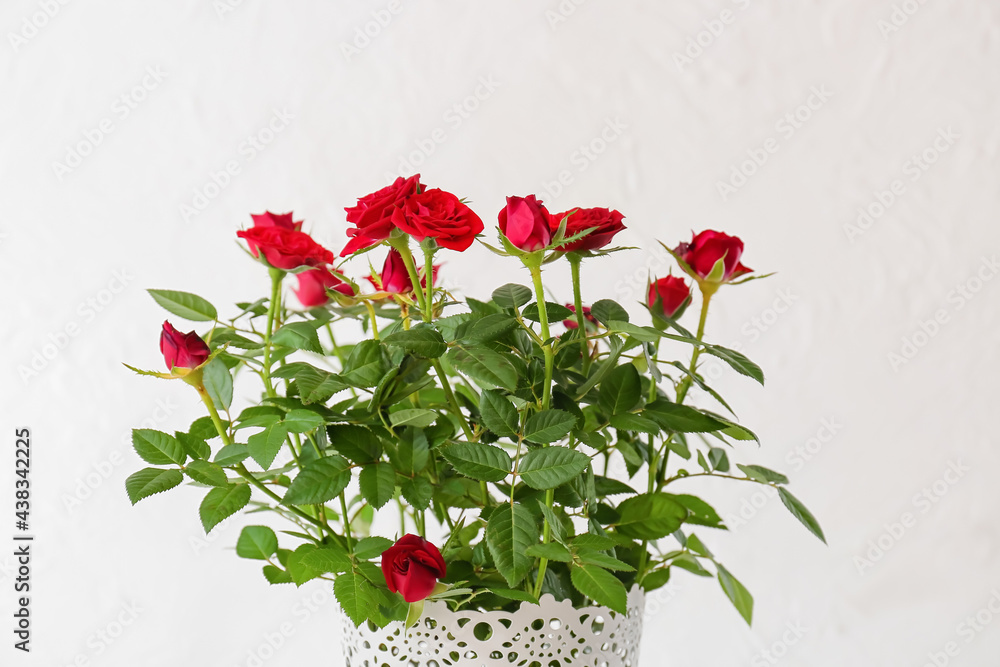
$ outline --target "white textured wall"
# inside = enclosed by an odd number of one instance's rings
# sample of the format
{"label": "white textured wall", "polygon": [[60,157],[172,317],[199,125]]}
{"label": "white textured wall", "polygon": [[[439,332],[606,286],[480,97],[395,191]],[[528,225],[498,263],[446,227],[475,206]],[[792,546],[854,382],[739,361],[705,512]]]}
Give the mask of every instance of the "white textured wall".
{"label": "white textured wall", "polygon": [[[749,518],[731,534],[701,533],[757,597],[756,624],[748,630],[713,581],[682,576],[650,605],[644,666],[709,667],[774,664],[761,653],[774,647],[784,665],[896,667],[928,664],[994,667],[1000,653],[1000,589],[996,414],[998,346],[1000,7],[994,0],[947,2],[906,0],[617,2],[601,1],[408,2],[354,54],[344,49],[390,3],[244,0],[148,2],[5,0],[0,9],[0,268],[3,280],[2,538],[8,545],[13,428],[25,424],[34,430],[35,650],[29,658],[10,649],[11,557],[2,557],[3,665],[242,666],[276,633],[288,635],[266,665],[340,664],[331,597],[318,585],[268,588],[253,563],[235,558],[236,523],[203,537],[197,517],[198,492],[181,490],[129,508],[122,483],[141,464],[125,440],[130,427],[150,418],[169,431],[200,415],[195,395],[179,385],[133,377],[118,362],[155,368],[161,311],[144,292],[148,286],[195,290],[220,305],[263,294],[266,276],[235,247],[233,232],[255,211],[293,209],[321,241],[338,249],[344,237],[343,207],[402,169],[469,198],[489,225],[506,195],[536,192],[554,207],[610,205],[627,214],[625,242],[643,249],[587,263],[587,297],[637,300],[647,264],[662,275],[668,266],[653,239],[673,244],[695,229],[715,227],[744,237],[747,265],[778,276],[724,292],[710,321],[711,338],[739,345],[769,373],[766,390],[729,373],[717,380],[744,421],[763,436],[764,448],[737,454],[788,472],[799,495],[824,523],[831,546],[822,547],[773,500],[740,485],[699,487],[723,512]],[[480,249],[449,258],[443,274],[470,295],[485,295],[513,269]],[[231,161],[240,173],[188,221],[180,211]],[[723,197],[718,183],[762,147],[773,152],[745,183]],[[17,371],[71,324],[76,334],[26,382]],[[67,174],[53,168],[104,121],[101,143]],[[894,200],[877,220],[855,228],[859,208],[874,205],[896,182]],[[283,128],[261,152],[244,143],[271,123]],[[567,268],[550,270],[553,289],[568,297]],[[592,161],[578,151],[603,135],[611,140]],[[676,59],[698,35],[706,46],[682,66]],[[122,101],[143,79],[151,88],[131,109]],[[893,364],[906,339],[919,345],[911,359]],[[889,551],[860,563],[879,540]],[[923,170],[913,159],[925,152],[935,162]],[[466,101],[475,110],[463,117],[452,109]]]}

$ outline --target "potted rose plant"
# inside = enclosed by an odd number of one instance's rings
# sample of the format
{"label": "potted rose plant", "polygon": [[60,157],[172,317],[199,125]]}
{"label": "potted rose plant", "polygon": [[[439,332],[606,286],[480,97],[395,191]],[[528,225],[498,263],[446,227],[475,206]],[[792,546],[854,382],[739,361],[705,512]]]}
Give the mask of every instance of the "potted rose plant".
{"label": "potted rose plant", "polygon": [[[762,385],[762,370],[741,353],[706,341],[705,333],[710,304],[719,290],[755,278],[742,263],[743,242],[722,232],[704,231],[669,251],[697,289],[698,315],[693,333],[680,322],[693,299],[687,279],[675,276],[650,278],[645,306],[653,326],[635,324],[625,306],[607,299],[585,305],[580,288],[581,264],[616,250],[606,247],[624,226],[620,212],[598,208],[551,213],[533,196],[508,198],[498,217],[498,245],[479,240],[485,225],[466,203],[447,191],[426,188],[415,176],[399,179],[347,209],[349,239],[339,263],[289,215],[255,214],[252,227],[236,233],[270,276],[268,296],[238,303],[231,317],[222,317],[209,301],[187,292],[149,290],[155,301],[179,318],[207,324],[203,333],[182,333],[165,321],[159,342],[168,372],[135,371],[184,382],[200,394],[207,415],[175,433],[135,429],[134,450],[150,465],[127,478],[126,488],[132,504],[187,482],[205,492],[198,512],[206,532],[236,512],[271,512],[286,523],[283,531],[264,524],[244,526],[235,546],[239,557],[260,561],[268,583],[302,585],[313,579],[329,580],[347,619],[347,664],[529,664],[597,664],[636,665],[643,592],[663,586],[677,569],[716,578],[745,621],[751,622],[752,597],[693,531],[726,528],[711,504],[689,493],[693,477],[719,477],[774,487],[790,512],[821,540],[824,534],[813,516],[786,488],[786,476],[758,465],[730,462],[753,450],[757,435],[736,422],[728,403],[699,375],[699,362],[709,355]],[[437,284],[438,260],[447,252],[466,252],[475,242],[519,265],[528,285],[506,280],[485,299],[459,299]],[[541,274],[567,268],[573,278],[572,304],[548,302]],[[370,269],[365,288],[347,276],[349,259],[387,246],[381,272]],[[259,387],[260,399],[236,410],[233,386]],[[693,388],[712,409],[689,404]],[[292,282],[298,308],[285,297],[285,283]]]}

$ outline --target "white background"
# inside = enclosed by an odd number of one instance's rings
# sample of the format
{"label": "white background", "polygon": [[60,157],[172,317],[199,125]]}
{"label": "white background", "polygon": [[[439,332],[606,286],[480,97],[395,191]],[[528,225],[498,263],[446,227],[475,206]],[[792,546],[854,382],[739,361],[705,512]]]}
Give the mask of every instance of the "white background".
{"label": "white background", "polygon": [[[189,487],[130,507],[122,485],[141,463],[128,444],[128,430],[139,423],[180,430],[201,413],[195,394],[180,384],[132,376],[119,362],[157,368],[161,311],[143,291],[150,286],[196,291],[219,305],[265,295],[267,275],[238,249],[234,235],[253,212],[294,210],[318,240],[338,251],[345,239],[343,208],[402,171],[469,198],[491,230],[505,195],[536,193],[554,209],[607,205],[628,216],[620,241],[640,249],[585,264],[585,299],[640,300],[648,268],[661,277],[670,267],[654,240],[673,244],[706,227],[740,235],[746,242],[745,264],[775,277],[721,292],[708,325],[711,340],[740,347],[768,372],[767,389],[726,371],[714,381],[765,445],[738,449],[733,458],[782,469],[825,527],[830,547],[817,542],[772,499],[748,485],[690,485],[731,518],[732,534],[702,531],[703,538],[757,597],[754,627],[748,630],[714,582],[680,574],[648,607],[643,666],[775,665],[761,651],[782,655],[778,664],[832,667],[942,664],[993,667],[1000,652],[1000,618],[986,606],[1000,590],[996,412],[1000,312],[997,305],[1000,6],[994,1],[893,3],[888,0],[623,2],[598,1],[406,2],[392,15],[386,2],[145,2],[5,0],[0,11],[0,270],[2,274],[2,438],[4,534],[13,534],[11,467],[15,425],[33,428],[34,650],[29,657],[12,650],[12,560],[3,546],[2,665],[203,666],[292,665],[341,665],[332,597],[321,584],[269,588],[254,563],[234,557],[239,521],[204,536],[196,515],[201,493]],[[465,294],[483,297],[504,281],[529,279],[520,269],[476,247],[463,256],[449,252],[442,278]],[[292,117],[260,152],[246,140],[267,128],[276,112]],[[569,299],[568,267],[556,265],[547,278],[557,298]],[[877,208],[896,179],[898,192],[879,217],[858,226],[859,208]],[[232,160],[240,171],[220,190],[211,179]],[[734,191],[719,191],[737,169],[753,174]],[[743,164],[770,140],[763,165]]]}

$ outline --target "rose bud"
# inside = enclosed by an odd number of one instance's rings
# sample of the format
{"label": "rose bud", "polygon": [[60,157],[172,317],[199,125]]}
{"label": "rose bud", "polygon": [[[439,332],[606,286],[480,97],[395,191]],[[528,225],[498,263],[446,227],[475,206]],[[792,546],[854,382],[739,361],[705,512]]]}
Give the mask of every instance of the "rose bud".
{"label": "rose bud", "polygon": [[331,289],[349,297],[354,297],[354,290],[351,285],[332,273],[327,269],[322,267],[307,270],[296,275],[298,282],[298,289],[293,290],[303,307],[310,308],[322,306],[330,301],[326,290]]}
{"label": "rose bud", "polygon": [[[254,224],[254,228],[277,227],[293,231],[301,231],[302,221],[294,222],[292,211],[285,214],[275,214],[267,211],[263,214],[250,214]],[[252,242],[248,241],[249,248],[254,257],[258,257],[258,247]]]}
{"label": "rose bud", "polygon": [[331,263],[333,259],[332,253],[318,244],[306,233],[275,226],[269,227],[255,227],[237,232],[237,236],[245,239],[251,247],[256,246],[270,266],[287,271],[303,266],[315,267]]}
{"label": "rose bud", "polygon": [[[591,314],[591,308],[587,306],[583,306],[583,314],[586,321],[596,325],[598,321]],[[574,329],[578,328],[578,323],[576,319],[567,319],[563,321],[563,325],[569,329]],[[576,312],[575,306],[568,303],[564,306],[574,313]]]}
{"label": "rose bud", "polygon": [[586,236],[556,248],[562,252],[595,250],[606,246],[617,233],[626,228],[622,223],[624,216],[618,211],[605,208],[589,208],[587,209],[577,209],[558,214],[551,215],[550,226],[553,234],[557,231],[563,219],[568,218],[564,236],[569,237],[592,229]]}
{"label": "rose bud", "polygon": [[164,321],[160,339],[160,348],[169,371],[175,368],[196,368],[205,362],[210,355],[210,349],[198,334],[193,331],[185,334],[176,330],[168,321]]}
{"label": "rose bud", "polygon": [[541,202],[536,199],[534,194],[526,197],[507,197],[507,205],[498,215],[499,227],[504,236],[516,247],[527,252],[533,252],[548,246],[551,240],[550,215]]}
{"label": "rose bud", "polygon": [[695,235],[690,243],[681,243],[674,251],[701,280],[707,279],[718,261],[723,260],[723,273],[721,278],[711,282],[724,283],[752,271],[740,263],[744,247],[742,240],[737,237],[710,230],[706,230]]}
{"label": "rose bud", "polygon": [[681,278],[673,276],[668,276],[651,283],[648,292],[647,303],[653,313],[668,319],[673,319],[680,316],[685,305],[689,303],[690,289],[686,282]]}
{"label": "rose bud", "polygon": [[394,225],[418,241],[428,238],[434,238],[439,246],[462,252],[469,248],[477,235],[484,230],[483,220],[453,194],[439,189],[432,189],[409,197],[393,212],[392,219]]}
{"label": "rose bud", "polygon": [[[414,291],[407,269],[400,253],[394,249],[390,249],[383,266],[382,272],[377,281],[372,277],[366,278],[372,285],[381,291],[397,294],[405,294]],[[423,268],[418,266],[417,270],[422,287],[426,287],[426,281]],[[436,284],[440,265],[434,265],[432,271],[433,284]]]}
{"label": "rose bud", "polygon": [[382,554],[381,565],[386,582],[390,591],[400,593],[407,603],[417,602],[426,598],[432,593],[439,579],[446,575],[446,564],[438,548],[433,544],[416,535],[406,534]]}
{"label": "rose bud", "polygon": [[355,206],[346,208],[347,221],[356,228],[347,230],[347,234],[351,239],[339,255],[343,257],[378,244],[388,238],[394,226],[392,220],[393,213],[411,196],[423,191],[425,187],[419,181],[420,175],[416,174],[408,178],[399,177],[390,185],[359,199]]}

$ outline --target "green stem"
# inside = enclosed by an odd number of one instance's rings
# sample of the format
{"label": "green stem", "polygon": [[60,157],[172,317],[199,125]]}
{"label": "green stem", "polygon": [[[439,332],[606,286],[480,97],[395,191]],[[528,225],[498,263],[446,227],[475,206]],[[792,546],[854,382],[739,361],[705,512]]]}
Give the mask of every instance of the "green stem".
{"label": "green stem", "polygon": [[238,463],[233,468],[238,474],[249,482],[253,486],[267,495],[280,505],[287,507],[291,512],[322,529],[325,529],[333,535],[333,531],[321,521],[311,516],[294,506],[285,504],[279,496],[269,489],[257,479],[253,475],[242,463]]}
{"label": "green stem", "polygon": [[539,321],[541,330],[542,346],[545,362],[545,382],[543,390],[542,409],[549,409],[551,399],[551,387],[554,363],[554,354],[550,342],[549,324],[548,319],[540,266],[529,266],[535,291],[539,314]]}
{"label": "green stem", "polygon": [[274,397],[275,393],[270,376],[271,354],[271,347],[270,343],[273,332],[273,326],[279,306],[280,296],[280,288],[285,272],[272,267],[269,271],[272,283],[271,295],[267,315],[267,325],[264,334],[264,340],[263,379],[268,397]]}
{"label": "green stem", "polygon": [[379,340],[379,333],[377,324],[376,319],[376,314],[373,306],[370,300],[366,299],[365,298],[364,302],[368,311],[372,327],[373,339],[375,340]]}
{"label": "green stem", "polygon": [[461,425],[463,431],[468,441],[472,442],[474,437],[462,413],[459,405],[443,368],[439,360],[435,358],[432,363],[440,381],[447,400],[454,414],[458,419]]}
{"label": "green stem", "polygon": [[409,236],[403,236],[396,239],[390,239],[390,243],[400,254],[408,273],[413,291],[417,300],[418,306],[422,312],[425,312],[425,306],[423,292],[420,286],[420,282],[412,254],[409,247],[408,240]]}
{"label": "green stem", "polygon": [[[433,315],[433,261],[435,249],[424,247],[425,262],[424,271],[424,279],[426,283],[426,292],[424,301],[423,318],[425,322],[431,322]],[[419,283],[415,283],[415,289],[419,291],[420,288]]]}
{"label": "green stem", "polygon": [[[703,297],[699,322],[696,337],[700,344],[703,338],[711,296],[712,295],[702,292]],[[685,376],[682,380],[677,390],[676,403],[682,403],[693,381],[690,376]],[[695,367],[702,349],[701,345],[695,345],[689,367],[692,374],[696,372]]]}
{"label": "green stem", "polygon": [[[545,574],[546,573],[548,560],[547,558],[540,558],[538,574],[535,586],[534,595],[536,599],[540,596]],[[546,519],[543,525],[543,530],[542,543],[545,544],[549,543],[551,539],[551,527]],[[554,501],[554,489],[547,489],[545,498],[546,506],[552,508]]]}
{"label": "green stem", "polygon": [[566,254],[572,268],[571,269],[573,288],[575,313],[583,349],[582,354],[583,359],[582,364],[582,370],[585,377],[589,375],[589,370],[591,362],[590,350],[586,328],[582,300],[580,270],[582,258],[577,252]]}
{"label": "green stem", "polygon": [[351,525],[351,522],[348,511],[344,492],[339,493],[342,517],[347,545],[349,552],[353,553]]}

